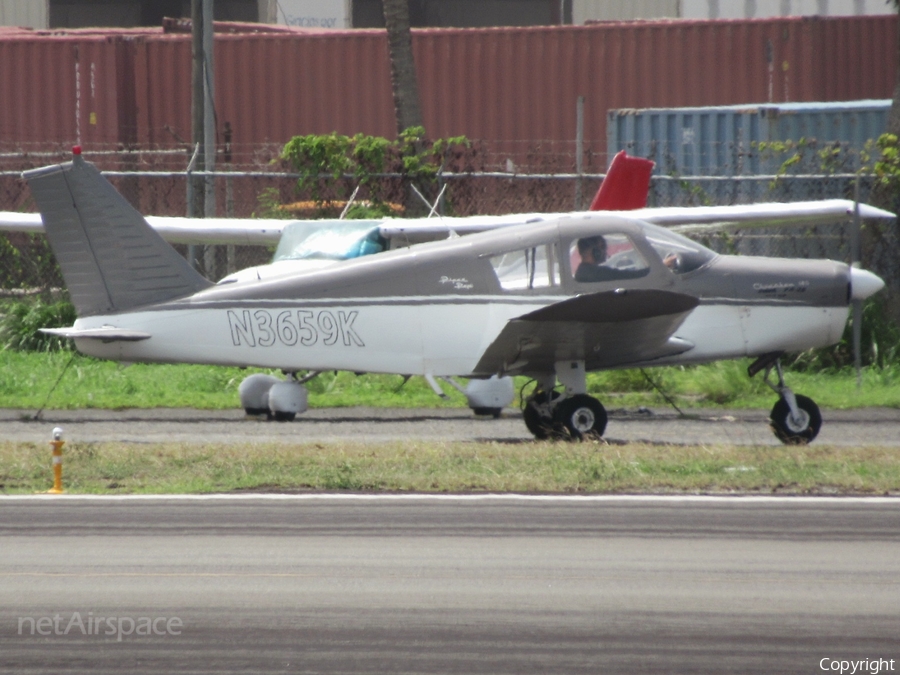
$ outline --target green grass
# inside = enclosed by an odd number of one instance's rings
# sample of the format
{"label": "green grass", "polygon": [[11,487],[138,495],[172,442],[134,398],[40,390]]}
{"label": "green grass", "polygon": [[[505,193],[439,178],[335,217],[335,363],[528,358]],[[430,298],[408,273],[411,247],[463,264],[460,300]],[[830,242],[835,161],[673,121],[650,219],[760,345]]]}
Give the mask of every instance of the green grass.
{"label": "green grass", "polygon": [[[64,454],[64,486],[70,493],[191,493],[245,491],[345,490],[413,492],[628,493],[693,493],[900,494],[900,457],[895,449],[876,448],[687,446],[631,444],[526,442],[522,443],[462,443],[411,441],[375,444],[331,443],[213,445],[185,444],[66,443]],[[68,353],[23,353],[0,350],[0,407],[26,408],[155,407],[237,408],[239,383],[252,369],[174,365],[135,365],[127,367]],[[747,379],[745,362],[724,362],[701,367],[656,369],[647,371],[682,406],[770,407],[776,397],[758,378]],[[420,377],[403,384],[402,377],[327,373],[309,383],[314,406],[465,406],[464,397],[447,387],[449,399],[438,399]],[[872,405],[900,406],[900,372],[894,369],[865,371],[863,388],[858,392],[853,372],[830,374],[789,373],[791,386],[829,408],[843,408]],[[0,441],[0,492],[12,494],[45,491],[53,484],[48,445]],[[639,370],[591,374],[589,386],[609,409],[642,405],[667,406]],[[48,401],[47,396],[69,360],[73,359]]]}
{"label": "green grass", "polygon": [[[238,387],[243,378],[257,370],[210,366],[149,364],[122,365],[64,352],[29,353],[0,350],[0,407],[29,409],[48,408],[110,408],[192,407],[204,409],[225,409],[238,407]],[[750,380],[746,373],[747,360],[692,367],[667,367],[645,371],[682,407],[770,408],[776,396],[763,382],[760,375]],[[421,377],[414,377],[404,384],[400,375],[364,375],[324,373],[308,384],[312,407],[380,406],[393,407],[420,407],[465,406],[464,397],[447,385],[448,399],[439,399]],[[848,408],[870,406],[900,407],[900,368],[865,369],[862,388],[857,390],[855,374],[848,370],[832,373],[787,373],[787,380],[794,390],[809,396],[825,408]],[[639,371],[613,371],[589,375],[589,389],[609,408],[668,405]],[[517,387],[526,382],[520,378]]]}
{"label": "green grass", "polygon": [[[613,446],[601,442],[567,443],[450,443],[409,441],[377,444],[331,443],[232,445],[88,443],[67,442],[63,454],[63,484],[68,493],[157,494],[251,491],[370,491],[451,493],[492,492],[585,494],[620,493],[900,494],[900,459],[894,449],[883,448],[684,446],[633,444]],[[0,493],[27,494],[48,490],[53,482],[47,444],[0,442]]]}

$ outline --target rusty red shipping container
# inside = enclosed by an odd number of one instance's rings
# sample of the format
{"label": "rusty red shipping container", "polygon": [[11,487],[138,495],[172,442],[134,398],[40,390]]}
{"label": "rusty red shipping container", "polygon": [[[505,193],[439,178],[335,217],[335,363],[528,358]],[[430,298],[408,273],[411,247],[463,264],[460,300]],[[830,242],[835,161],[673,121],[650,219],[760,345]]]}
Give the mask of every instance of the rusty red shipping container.
{"label": "rusty red shipping container", "polygon": [[[575,101],[585,96],[585,140],[599,169],[606,167],[606,114],[608,109],[722,105],[752,102],[828,101],[891,97],[897,77],[897,16],[880,16],[711,21],[644,21],[575,26],[475,29],[427,29],[414,31],[414,50],[426,129],[432,137],[463,135],[482,141],[492,154],[524,160],[533,150],[559,148],[563,163],[574,165]],[[0,32],[0,148],[60,146],[76,142],[103,147],[183,147],[190,139],[190,36],[159,31],[95,31],[79,33]],[[236,152],[246,154],[267,145],[275,148],[296,134],[338,132],[392,136],[395,132],[385,33],[376,29],[334,32],[216,33],[216,111],[220,140],[225,121],[231,125]]]}

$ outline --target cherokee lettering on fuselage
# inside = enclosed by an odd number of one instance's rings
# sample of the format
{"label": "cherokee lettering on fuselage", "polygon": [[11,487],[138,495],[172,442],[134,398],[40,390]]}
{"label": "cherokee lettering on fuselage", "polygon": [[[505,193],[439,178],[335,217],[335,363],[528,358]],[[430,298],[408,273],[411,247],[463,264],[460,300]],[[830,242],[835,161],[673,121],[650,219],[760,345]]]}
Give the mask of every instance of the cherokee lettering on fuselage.
{"label": "cherokee lettering on fuselage", "polygon": [[275,345],[312,347],[320,343],[326,346],[338,345],[364,347],[364,341],[352,326],[358,316],[358,311],[328,310],[287,310],[272,312],[262,309],[227,310],[230,333],[234,346],[271,347]]}

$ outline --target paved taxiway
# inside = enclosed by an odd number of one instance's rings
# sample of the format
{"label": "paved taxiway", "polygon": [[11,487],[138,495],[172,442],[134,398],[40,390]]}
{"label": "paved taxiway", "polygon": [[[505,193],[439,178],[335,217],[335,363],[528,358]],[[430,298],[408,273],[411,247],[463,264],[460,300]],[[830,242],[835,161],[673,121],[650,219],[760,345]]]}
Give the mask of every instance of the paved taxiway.
{"label": "paved taxiway", "polygon": [[[196,498],[0,498],[0,671],[9,673],[114,672],[565,673],[818,673],[822,659],[892,659],[900,667],[900,501],[891,499],[747,498],[592,498],[290,496]],[[91,635],[87,623],[102,618],[128,633],[128,620],[148,619],[159,634]]]}
{"label": "paved taxiway", "polygon": [[[337,440],[363,442],[408,439],[517,442],[532,440],[517,409],[506,409],[501,419],[477,418],[466,408],[409,409],[366,408],[311,409],[291,423],[277,423],[246,417],[241,410],[212,411],[187,409],[49,410],[42,413],[40,420],[33,421],[34,411],[0,409],[0,433],[5,440],[47,442],[53,426],[63,426],[70,441],[116,441],[143,443],[176,441],[229,443],[319,441]],[[683,419],[672,408],[659,408],[647,412],[611,410],[605,439],[612,443],[635,441],[662,443],[761,445],[780,445],[768,426],[768,410],[689,410]],[[823,410],[824,424],[816,443],[842,446],[876,445],[900,447],[900,409],[871,408],[848,411]]]}

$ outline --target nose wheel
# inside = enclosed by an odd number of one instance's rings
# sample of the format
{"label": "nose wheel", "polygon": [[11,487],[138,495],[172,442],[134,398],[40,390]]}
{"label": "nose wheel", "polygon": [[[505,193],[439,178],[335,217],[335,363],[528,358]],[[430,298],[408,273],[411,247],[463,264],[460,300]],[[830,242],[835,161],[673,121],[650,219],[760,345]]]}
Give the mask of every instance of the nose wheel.
{"label": "nose wheel", "polygon": [[[777,438],[782,442],[789,445],[807,444],[816,438],[822,426],[822,419],[820,411],[816,403],[808,397],[794,393],[785,383],[779,353],[761,356],[749,367],[748,372],[751,376],[765,368],[764,382],[780,396],[770,413],[770,426]],[[773,368],[777,374],[778,382],[773,384],[769,379]]]}
{"label": "nose wheel", "polygon": [[813,440],[817,435],[821,427],[822,420],[818,405],[811,399],[801,395],[794,395],[797,412],[793,413],[787,399],[782,397],[775,404],[770,414],[770,426],[775,434],[783,443],[791,445],[806,444]]}

